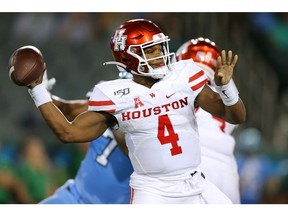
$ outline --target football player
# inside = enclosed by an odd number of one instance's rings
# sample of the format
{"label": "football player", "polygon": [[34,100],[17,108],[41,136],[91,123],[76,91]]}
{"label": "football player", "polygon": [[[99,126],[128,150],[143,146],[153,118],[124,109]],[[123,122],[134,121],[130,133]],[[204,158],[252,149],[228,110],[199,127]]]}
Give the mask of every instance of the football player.
{"label": "football player", "polygon": [[214,75],[216,93],[206,84],[208,79],[203,70],[196,65],[191,59],[174,62],[175,54],[169,51],[169,39],[155,23],[141,18],[125,22],[117,28],[111,39],[111,48],[115,61],[109,64],[116,64],[119,69],[129,72],[133,75],[133,79],[119,79],[105,82],[95,85],[88,103],[88,111],[81,113],[72,121],[68,121],[62,113],[53,103],[49,93],[43,84],[41,77],[28,87],[31,96],[46,122],[60,140],[67,143],[72,142],[88,142],[99,137],[110,127],[117,129],[125,134],[125,139],[129,152],[129,156],[134,170],[130,178],[130,187],[132,188],[131,203],[183,204],[232,203],[230,199],[205,177],[199,167],[201,161],[200,146],[196,119],[194,114],[196,110],[195,104],[217,117],[233,124],[245,123],[246,117],[245,107],[231,81],[233,71],[238,59],[232,52],[223,50],[217,60],[217,69]]}
{"label": "football player", "polygon": [[[212,115],[201,108],[198,107],[195,114],[197,119],[199,135],[201,147],[201,160],[200,169],[204,172],[206,177],[231,199],[234,204],[240,204],[240,199],[239,176],[236,160],[234,154],[235,144],[235,140],[232,134],[233,130],[237,127],[237,125],[229,123],[222,119]],[[220,51],[214,42],[207,38],[200,37],[198,38],[189,40],[179,47],[176,53],[176,59],[178,60],[193,59],[196,65],[203,69],[209,79],[208,84],[211,89],[215,90],[214,74],[217,66],[217,59],[220,55]]]}

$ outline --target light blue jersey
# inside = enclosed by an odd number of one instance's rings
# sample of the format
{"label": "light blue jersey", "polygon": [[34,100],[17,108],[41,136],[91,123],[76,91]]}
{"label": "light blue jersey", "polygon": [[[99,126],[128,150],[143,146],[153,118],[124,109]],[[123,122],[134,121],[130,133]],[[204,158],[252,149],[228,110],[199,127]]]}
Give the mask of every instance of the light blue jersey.
{"label": "light blue jersey", "polygon": [[130,189],[129,182],[131,173],[132,175],[133,169],[130,160],[119,148],[111,130],[109,128],[101,137],[91,142],[85,157],[82,162],[75,179],[69,179],[65,184],[55,191],[53,195],[40,202],[42,204],[88,204],[92,203],[99,204],[129,204],[130,198]]}

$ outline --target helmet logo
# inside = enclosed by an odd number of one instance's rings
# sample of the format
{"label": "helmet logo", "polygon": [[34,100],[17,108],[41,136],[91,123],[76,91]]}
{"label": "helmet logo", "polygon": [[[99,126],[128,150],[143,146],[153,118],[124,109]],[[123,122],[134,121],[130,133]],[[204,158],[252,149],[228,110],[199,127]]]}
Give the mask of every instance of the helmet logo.
{"label": "helmet logo", "polygon": [[164,34],[163,33],[159,33],[155,35],[153,35],[153,40],[158,40],[164,38]]}
{"label": "helmet logo", "polygon": [[125,29],[119,29],[121,30],[116,30],[116,31],[113,38],[114,47],[114,51],[124,50],[126,46],[127,35],[123,35],[123,34],[125,31]]}
{"label": "helmet logo", "polygon": [[215,60],[212,56],[212,53],[210,52],[204,53],[206,52],[198,51],[196,55],[196,59],[198,59],[203,62],[210,63],[210,62],[214,65],[216,65],[216,61]]}

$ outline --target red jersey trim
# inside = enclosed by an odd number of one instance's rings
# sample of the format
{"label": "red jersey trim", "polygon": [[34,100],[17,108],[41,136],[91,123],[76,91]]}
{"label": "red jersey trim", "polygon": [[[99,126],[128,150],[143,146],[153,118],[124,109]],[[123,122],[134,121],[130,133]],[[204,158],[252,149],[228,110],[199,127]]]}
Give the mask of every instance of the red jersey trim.
{"label": "red jersey trim", "polygon": [[204,84],[208,82],[208,79],[206,79],[197,84],[191,87],[192,90],[194,91],[198,89],[204,85]]}
{"label": "red jersey trim", "polygon": [[113,109],[115,104],[111,100],[107,100],[105,101],[89,101],[88,104],[89,106],[98,107],[97,110],[98,111],[103,111],[109,113],[115,113],[115,111],[117,110]]}
{"label": "red jersey trim", "polygon": [[134,196],[134,190],[131,186],[130,189],[130,204],[134,203],[133,202]]}
{"label": "red jersey trim", "polygon": [[102,111],[110,113],[115,113],[116,110],[114,109],[112,110],[100,110]]}
{"label": "red jersey trim", "polygon": [[116,105],[112,102],[114,101],[109,100],[107,101],[89,101],[88,104],[90,106],[103,106]]}
{"label": "red jersey trim", "polygon": [[189,81],[189,83],[194,81],[200,77],[204,75],[204,71],[202,70],[200,71],[191,77],[190,76],[188,83]]}

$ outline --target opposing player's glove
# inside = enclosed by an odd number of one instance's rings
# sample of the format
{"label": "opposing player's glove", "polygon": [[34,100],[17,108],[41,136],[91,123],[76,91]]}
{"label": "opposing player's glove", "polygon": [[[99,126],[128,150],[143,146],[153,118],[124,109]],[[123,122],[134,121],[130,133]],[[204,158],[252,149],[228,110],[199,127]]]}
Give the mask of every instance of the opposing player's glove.
{"label": "opposing player's glove", "polygon": [[46,69],[43,76],[43,83],[48,91],[51,91],[56,82],[56,79],[54,77],[49,79],[48,78],[47,73],[47,69]]}
{"label": "opposing player's glove", "polygon": [[91,89],[91,90],[86,93],[86,98],[89,99],[92,93],[94,88]]}

